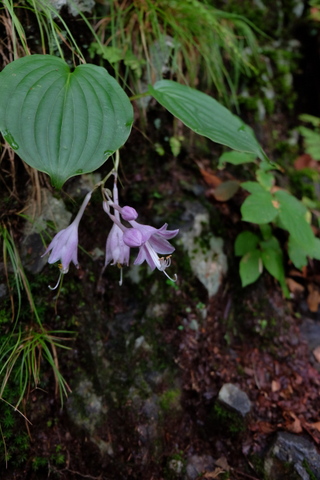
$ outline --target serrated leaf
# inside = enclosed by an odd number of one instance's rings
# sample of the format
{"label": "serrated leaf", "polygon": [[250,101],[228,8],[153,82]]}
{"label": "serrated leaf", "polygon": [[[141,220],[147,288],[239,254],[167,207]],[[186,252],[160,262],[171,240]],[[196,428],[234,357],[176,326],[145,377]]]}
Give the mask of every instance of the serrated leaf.
{"label": "serrated leaf", "polygon": [[170,80],[160,80],[153,86],[149,86],[149,93],[163,106],[176,117],[180,119],[184,124],[197,133],[206,137],[217,143],[228,146],[233,149],[254,154],[261,159],[267,158],[256,139],[251,128],[243,123],[241,119],[233,114],[213,98],[201,92],[189,87]]}
{"label": "serrated leaf", "polygon": [[268,192],[262,189],[261,191],[252,194],[248,196],[244,202],[241,207],[242,219],[249,222],[259,224],[263,224],[268,223],[274,220],[278,214],[278,211],[273,204],[273,198],[270,192]]}
{"label": "serrated leaf", "polygon": [[242,256],[246,254],[251,251],[256,250],[256,248],[260,240],[258,236],[255,234],[249,231],[244,231],[239,234],[236,239],[234,248],[235,250],[235,255],[238,256]]}
{"label": "serrated leaf", "polygon": [[297,199],[286,191],[279,190],[273,195],[279,204],[279,218],[283,227],[289,231],[289,232],[300,245],[304,248],[312,248],[315,238],[311,227],[306,220],[307,210],[305,206]]}
{"label": "serrated leaf", "polygon": [[67,179],[75,175],[90,172],[101,166],[112,153],[125,143],[130,133],[133,120],[133,111],[128,97],[116,81],[104,68],[87,64],[76,67],[73,72],[62,59],[48,55],[35,55],[18,59],[7,66],[0,74],[0,128],[4,137],[21,158],[32,167],[49,174],[53,185],[60,188]]}
{"label": "serrated leaf", "polygon": [[230,151],[222,154],[219,159],[219,167],[224,166],[225,163],[229,163],[235,165],[239,165],[247,163],[251,163],[255,161],[256,157],[256,155],[248,153],[236,151]]}
{"label": "serrated leaf", "polygon": [[262,273],[263,267],[261,256],[261,252],[258,250],[254,250],[247,253],[240,261],[240,276],[243,287],[255,282],[259,277]]}

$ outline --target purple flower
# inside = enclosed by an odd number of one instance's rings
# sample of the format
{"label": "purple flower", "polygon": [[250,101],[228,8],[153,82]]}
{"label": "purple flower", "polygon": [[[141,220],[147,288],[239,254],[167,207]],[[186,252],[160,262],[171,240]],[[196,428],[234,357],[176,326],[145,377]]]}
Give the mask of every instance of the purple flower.
{"label": "purple flower", "polygon": [[57,285],[51,289],[57,288],[62,274],[67,274],[71,260],[78,269],[77,248],[78,250],[78,231],[79,223],[83,215],[85,209],[91,197],[91,191],[86,196],[76,217],[72,223],[66,228],[57,233],[42,256],[43,256],[51,252],[48,261],[49,264],[56,263],[59,259],[62,265],[59,265],[60,271],[59,279]]}
{"label": "purple flower", "polygon": [[[111,265],[117,265],[120,267],[123,265],[129,266],[130,247],[124,243],[123,238],[123,232],[116,222],[114,223],[107,238],[106,247],[106,252],[105,267],[112,261]],[[103,207],[106,212],[110,217],[109,207],[107,202],[103,202]],[[115,218],[121,225],[119,217],[119,212],[115,211]]]}
{"label": "purple flower", "polygon": [[[125,232],[123,236],[124,243],[125,243],[129,246],[139,246],[139,252],[137,257],[134,262],[135,265],[141,265],[145,260],[153,271],[156,268],[164,272],[167,277],[172,280],[165,271],[167,267],[169,267],[171,263],[171,255],[175,249],[167,240],[174,237],[178,234],[179,230],[167,230],[167,224],[164,224],[161,228],[157,229],[151,226],[146,225],[142,225],[135,221],[129,221],[133,228],[130,230],[137,232],[135,238],[139,232],[143,240],[141,245],[133,245],[130,241],[129,235],[130,229]],[[157,256],[159,255],[167,255],[166,258]]]}
{"label": "purple flower", "polygon": [[[103,207],[106,212],[114,224],[107,240],[106,257],[106,266],[113,258],[113,264],[117,263],[121,265],[125,262],[118,260],[124,258],[128,263],[130,248],[139,247],[139,252],[134,262],[136,266],[146,261],[153,271],[156,268],[164,272],[169,279],[174,281],[176,280],[176,275],[171,279],[165,270],[171,263],[171,255],[176,249],[167,241],[178,234],[179,230],[167,230],[167,223],[158,229],[148,225],[142,225],[135,221],[138,215],[135,209],[128,206],[120,207],[118,200],[118,192],[115,178],[113,190],[113,201],[105,190],[107,201],[103,203]],[[119,216],[130,224],[130,227],[123,225]],[[110,211],[111,206],[114,211],[114,216]],[[157,254],[166,255],[167,258],[161,257]],[[124,250],[127,246],[128,251]]]}

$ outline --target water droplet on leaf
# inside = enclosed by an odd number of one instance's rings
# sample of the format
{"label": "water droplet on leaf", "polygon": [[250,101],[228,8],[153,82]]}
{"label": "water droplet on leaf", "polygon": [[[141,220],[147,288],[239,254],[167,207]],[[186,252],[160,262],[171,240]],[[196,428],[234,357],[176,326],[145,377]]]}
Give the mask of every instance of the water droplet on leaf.
{"label": "water droplet on leaf", "polygon": [[83,169],[78,169],[76,172],[76,174],[82,174],[83,173]]}

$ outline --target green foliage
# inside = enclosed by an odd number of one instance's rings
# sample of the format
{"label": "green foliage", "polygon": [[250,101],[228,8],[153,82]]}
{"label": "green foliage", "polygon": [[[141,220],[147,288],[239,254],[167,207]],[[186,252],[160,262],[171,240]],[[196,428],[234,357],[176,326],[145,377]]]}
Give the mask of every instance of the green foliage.
{"label": "green foliage", "polygon": [[320,160],[320,118],[305,114],[300,116],[300,120],[306,122],[311,123],[315,130],[302,126],[298,127],[299,132],[303,138],[305,151],[315,160]]}
{"label": "green foliage", "polygon": [[[202,88],[213,84],[224,103],[230,104],[230,98],[236,105],[237,101],[236,95],[240,72],[250,76],[255,69],[258,56],[258,48],[254,25],[241,16],[217,9],[199,0],[182,0],[178,2],[173,0],[147,0],[138,2],[113,0],[110,3],[110,13],[99,21],[97,28],[100,45],[94,41],[89,48],[92,59],[97,52],[114,66],[117,79],[122,73],[124,82],[129,82],[135,90],[141,90],[141,86],[162,79],[164,74],[170,73],[180,83],[187,83],[194,87],[200,79]],[[242,51],[248,47],[252,53],[251,61]],[[126,68],[122,70],[118,62],[123,62]]]}
{"label": "green foliage", "polygon": [[253,153],[262,160],[266,157],[261,147],[258,143],[250,127],[244,124],[239,117],[235,116],[227,109],[210,96],[191,88],[169,80],[162,80],[157,82],[153,87],[149,85],[149,93],[162,105],[185,124],[194,131],[199,134],[209,138],[213,141],[242,152]]}
{"label": "green foliage", "polygon": [[49,174],[54,186],[60,188],[67,179],[75,175],[93,171],[105,162],[109,156],[123,144],[128,138],[133,120],[133,111],[128,98],[116,81],[103,68],[92,65],[80,65],[71,72],[67,64],[59,58],[47,55],[35,55],[22,58],[8,65],[0,74],[2,86],[0,98],[0,128],[4,137],[13,149],[17,151],[23,160],[34,168]]}

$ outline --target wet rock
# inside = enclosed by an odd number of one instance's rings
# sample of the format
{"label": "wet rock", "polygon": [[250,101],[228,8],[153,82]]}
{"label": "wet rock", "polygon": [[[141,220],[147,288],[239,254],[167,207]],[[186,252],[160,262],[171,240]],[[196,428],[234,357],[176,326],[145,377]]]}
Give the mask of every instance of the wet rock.
{"label": "wet rock", "polygon": [[66,210],[64,203],[61,199],[55,199],[47,189],[41,189],[41,212],[38,211],[38,207],[35,200],[31,201],[29,207],[24,213],[29,220],[25,224],[23,237],[20,250],[22,263],[27,270],[34,274],[39,273],[47,262],[47,257],[41,257],[45,250],[42,239],[42,232],[48,230],[48,222],[54,223],[57,232],[69,225],[72,214]]}
{"label": "wet rock", "polygon": [[69,417],[76,426],[81,429],[94,436],[95,429],[100,425],[107,412],[107,408],[103,401],[103,398],[96,393],[92,383],[89,379],[83,378],[78,384],[74,390],[67,403],[67,410]]}
{"label": "wet rock", "polygon": [[73,16],[75,16],[79,15],[79,11],[82,12],[91,12],[95,4],[94,0],[49,0],[52,5],[58,10],[56,11],[60,11],[63,6],[67,6],[70,12]]}
{"label": "wet rock", "polygon": [[209,223],[209,212],[198,202],[186,202],[186,213],[183,219],[186,222],[184,227],[180,230],[180,238],[179,242],[188,253],[190,260],[190,265],[194,274],[205,287],[210,298],[216,294],[221,284],[222,279],[227,271],[227,258],[223,251],[223,239],[216,237],[208,231]]}
{"label": "wet rock", "polygon": [[310,354],[310,361],[315,367],[320,372],[320,324],[319,322],[309,318],[304,318],[301,324],[300,329],[303,338],[306,342],[308,346]]}
{"label": "wet rock", "polygon": [[194,455],[188,458],[184,480],[195,480],[199,478],[199,476],[214,469],[214,459],[209,455],[204,455],[200,456],[198,455]]}
{"label": "wet rock", "polygon": [[251,403],[246,393],[244,392],[235,385],[230,383],[228,383],[223,385],[223,386],[219,392],[218,396],[218,400],[229,407],[235,410],[239,414],[245,417],[247,413],[249,413],[251,409]]}
{"label": "wet rock", "polygon": [[173,459],[169,461],[168,466],[169,468],[175,475],[180,476],[182,472],[184,467],[184,463],[181,460]]}
{"label": "wet rock", "polygon": [[285,478],[290,478],[290,480],[309,480],[312,478],[320,479],[320,456],[316,448],[312,442],[305,438],[288,432],[279,432],[266,457],[264,466],[265,470],[266,478],[272,480],[282,480]]}

